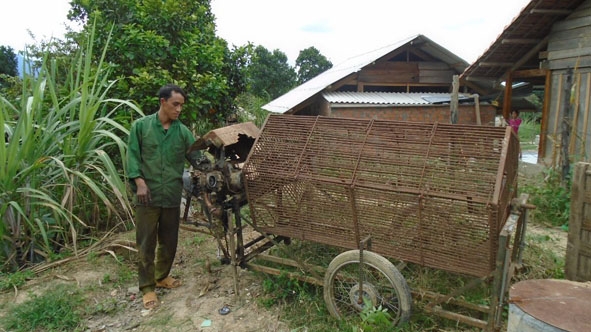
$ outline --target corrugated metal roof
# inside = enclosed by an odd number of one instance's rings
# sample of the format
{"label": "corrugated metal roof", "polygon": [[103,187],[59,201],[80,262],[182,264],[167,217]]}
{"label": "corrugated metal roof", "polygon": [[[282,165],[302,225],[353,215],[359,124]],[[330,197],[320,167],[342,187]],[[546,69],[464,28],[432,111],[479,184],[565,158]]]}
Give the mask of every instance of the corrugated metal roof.
{"label": "corrugated metal roof", "polygon": [[265,105],[261,108],[273,112],[284,113],[325,89],[332,84],[349,75],[358,71],[377,60],[395,50],[409,43],[420,42],[418,48],[427,53],[445,62],[460,73],[468,66],[467,62],[432,41],[428,38],[419,34],[390,45],[350,58],[315,77]]}
{"label": "corrugated metal roof", "polygon": [[[405,93],[383,92],[326,92],[321,95],[330,103],[333,104],[363,104],[386,105],[425,105],[449,102],[451,98],[451,94],[447,93]],[[460,94],[458,99],[467,99],[472,98],[468,95]]]}

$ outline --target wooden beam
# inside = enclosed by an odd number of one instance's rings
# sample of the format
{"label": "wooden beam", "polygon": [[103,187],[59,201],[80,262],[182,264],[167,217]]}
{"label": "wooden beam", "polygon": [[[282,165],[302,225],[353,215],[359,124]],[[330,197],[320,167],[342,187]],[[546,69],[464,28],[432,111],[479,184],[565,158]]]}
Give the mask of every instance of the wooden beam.
{"label": "wooden beam", "polygon": [[554,15],[567,15],[571,14],[574,10],[564,9],[531,9],[529,14],[535,14]]}
{"label": "wooden beam", "polygon": [[542,41],[535,46],[528,52],[509,69],[503,76],[503,77],[507,77],[512,74],[512,72],[517,70],[518,69],[524,64],[533,56],[537,54],[541,49],[547,45],[549,39],[549,35],[547,35]]}
{"label": "wooden beam", "polygon": [[513,79],[520,78],[526,78],[541,77],[545,77],[548,71],[547,69],[529,69],[527,70],[518,70],[513,72],[512,75]]}
{"label": "wooden beam", "polygon": [[479,61],[478,66],[483,67],[511,67],[513,64],[513,62],[480,62]]}
{"label": "wooden beam", "polygon": [[501,44],[535,44],[540,42],[541,41],[540,39],[520,38],[506,38],[501,40]]}

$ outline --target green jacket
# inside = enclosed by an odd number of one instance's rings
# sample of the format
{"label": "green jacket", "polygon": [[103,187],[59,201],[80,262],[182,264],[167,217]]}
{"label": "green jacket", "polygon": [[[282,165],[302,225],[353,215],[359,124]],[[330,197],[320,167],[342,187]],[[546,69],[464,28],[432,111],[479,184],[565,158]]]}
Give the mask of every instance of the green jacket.
{"label": "green jacket", "polygon": [[138,204],[135,195],[137,188],[133,179],[140,177],[144,179],[151,193],[151,201],[150,206],[159,207],[180,207],[183,185],[182,177],[186,160],[191,161],[200,153],[196,151],[189,156],[186,152],[196,140],[190,130],[178,120],[173,121],[168,130],[165,131],[156,113],[137,120],[132,124],[128,140],[127,163],[127,173],[134,195],[134,201]]}

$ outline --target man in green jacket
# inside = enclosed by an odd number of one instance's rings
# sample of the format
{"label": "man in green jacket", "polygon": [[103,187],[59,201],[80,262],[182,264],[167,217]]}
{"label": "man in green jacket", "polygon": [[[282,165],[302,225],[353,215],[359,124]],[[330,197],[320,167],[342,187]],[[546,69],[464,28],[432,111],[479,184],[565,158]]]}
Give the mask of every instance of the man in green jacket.
{"label": "man in green jacket", "polygon": [[155,291],[155,287],[174,288],[181,286],[181,281],[173,278],[169,274],[176,254],[180,217],[180,207],[183,187],[182,176],[186,159],[193,163],[199,152],[188,155],[188,150],[195,141],[193,134],[178,118],[186,99],[186,94],[183,89],[175,85],[165,85],[158,91],[160,107],[157,113],[136,120],[132,125],[128,142],[127,171],[132,187],[135,192],[136,242],[139,254],[138,271],[139,287],[143,294],[143,305],[148,310],[160,305]]}

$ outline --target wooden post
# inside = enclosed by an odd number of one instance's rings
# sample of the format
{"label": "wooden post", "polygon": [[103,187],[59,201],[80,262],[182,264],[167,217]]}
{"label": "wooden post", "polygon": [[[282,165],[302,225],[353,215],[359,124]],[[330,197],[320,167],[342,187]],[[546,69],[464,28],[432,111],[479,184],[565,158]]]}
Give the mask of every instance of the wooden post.
{"label": "wooden post", "polygon": [[564,109],[561,127],[562,131],[561,136],[561,152],[560,156],[561,166],[561,186],[566,187],[567,182],[566,180],[569,174],[570,169],[569,150],[569,142],[571,123],[571,117],[570,115],[572,110],[571,97],[571,93],[573,82],[573,72],[571,68],[567,68],[566,79],[564,90],[564,94],[561,108]]}
{"label": "wooden post", "polygon": [[453,76],[452,87],[452,93],[450,103],[450,123],[453,124],[457,124],[458,122],[458,111],[459,103],[458,99],[459,87],[459,75],[455,75]]}
{"label": "wooden post", "polygon": [[481,125],[481,115],[480,110],[479,95],[477,94],[473,94],[475,107],[476,123],[477,125]]}
{"label": "wooden post", "polygon": [[503,102],[503,117],[505,121],[510,118],[511,111],[512,105],[512,73],[508,73],[506,81],[505,90]]}
{"label": "wooden post", "polygon": [[538,150],[538,160],[546,157],[546,138],[548,134],[548,123],[549,111],[551,98],[552,76],[551,71],[547,69],[546,74],[544,93],[544,97],[542,109],[542,114],[540,134],[540,138]]}
{"label": "wooden post", "polygon": [[234,281],[234,291],[236,296],[239,296],[238,277],[237,265],[236,256],[236,243],[235,238],[234,215],[232,209],[227,209],[227,220],[229,237],[228,238],[228,244],[231,263],[232,274]]}

